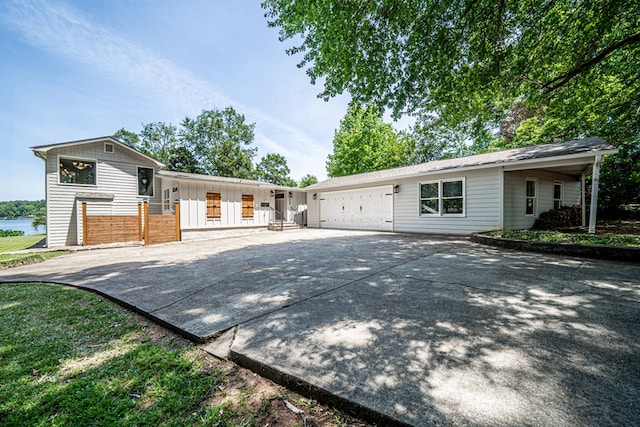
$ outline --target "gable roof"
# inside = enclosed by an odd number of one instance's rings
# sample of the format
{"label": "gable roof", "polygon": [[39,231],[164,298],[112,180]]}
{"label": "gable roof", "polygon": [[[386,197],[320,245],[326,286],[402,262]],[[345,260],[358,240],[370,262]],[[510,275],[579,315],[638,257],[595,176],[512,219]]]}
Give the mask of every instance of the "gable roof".
{"label": "gable roof", "polygon": [[253,186],[271,189],[279,189],[291,191],[296,190],[303,191],[302,189],[274,184],[269,182],[246,179],[200,174],[182,172],[174,171],[163,170],[156,172],[156,176],[181,180],[185,180],[205,182],[211,182],[223,184],[228,184]]}
{"label": "gable roof", "polygon": [[305,188],[308,190],[315,190],[333,187],[340,187],[371,183],[393,179],[407,178],[408,177],[463,169],[467,170],[506,165],[516,165],[524,163],[582,157],[591,157],[597,155],[614,154],[619,151],[597,136],[584,139],[579,139],[558,143],[537,145],[474,155],[457,158],[438,160],[415,165],[332,178]]}
{"label": "gable roof", "polygon": [[100,137],[87,139],[70,141],[44,145],[30,147],[34,154],[46,161],[47,152],[53,149],[94,143],[99,142],[109,142],[144,158],[155,164],[159,168],[166,166],[157,160],[121,142],[110,136]]}

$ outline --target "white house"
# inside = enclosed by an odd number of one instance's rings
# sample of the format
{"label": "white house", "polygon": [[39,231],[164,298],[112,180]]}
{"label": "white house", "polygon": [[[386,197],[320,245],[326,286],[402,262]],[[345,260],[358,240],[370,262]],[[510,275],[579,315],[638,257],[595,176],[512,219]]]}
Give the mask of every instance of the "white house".
{"label": "white house", "polygon": [[[306,207],[306,194],[301,190],[258,181],[165,171],[163,164],[110,137],[96,138],[32,147],[34,154],[45,161],[45,186],[47,205],[47,247],[82,245],[87,232],[83,221],[83,208],[89,216],[121,218],[131,217],[135,226],[140,204],[146,202],[150,213],[158,215],[174,215],[177,202],[179,210],[179,227],[182,240],[209,237],[223,230],[230,232],[252,228],[265,228],[272,222],[296,222],[302,226]],[[138,240],[139,230],[127,234],[129,240]],[[107,230],[106,234],[115,234],[117,230]]]}
{"label": "white house", "polygon": [[522,229],[531,227],[539,214],[555,207],[579,205],[583,206],[583,226],[586,221],[584,210],[585,202],[585,176],[593,174],[593,192],[591,200],[590,231],[595,225],[599,166],[604,155],[618,153],[616,149],[598,137],[534,146],[431,162],[410,166],[329,179],[306,188],[308,205],[308,226],[319,228],[339,228],[404,232],[462,234],[501,229]]}

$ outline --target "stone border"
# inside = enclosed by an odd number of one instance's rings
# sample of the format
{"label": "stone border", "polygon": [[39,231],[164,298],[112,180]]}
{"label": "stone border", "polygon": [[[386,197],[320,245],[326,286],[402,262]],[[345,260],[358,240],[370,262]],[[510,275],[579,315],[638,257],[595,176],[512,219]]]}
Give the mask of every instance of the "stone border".
{"label": "stone border", "polygon": [[540,242],[525,240],[508,239],[499,237],[495,237],[479,234],[472,234],[470,238],[471,242],[502,248],[520,250],[524,251],[548,253],[560,255],[571,256],[586,258],[602,259],[634,263],[640,263],[640,248],[630,248],[600,245],[590,245],[566,243]]}

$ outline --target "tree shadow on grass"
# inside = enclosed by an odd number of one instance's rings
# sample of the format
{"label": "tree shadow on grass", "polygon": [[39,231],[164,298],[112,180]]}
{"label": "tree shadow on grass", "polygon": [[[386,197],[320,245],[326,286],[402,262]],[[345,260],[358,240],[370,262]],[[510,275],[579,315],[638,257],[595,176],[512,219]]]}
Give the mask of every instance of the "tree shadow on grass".
{"label": "tree shadow on grass", "polygon": [[456,238],[373,233],[309,240],[294,238],[289,242],[254,241],[242,247],[216,248],[216,241],[175,245],[176,250],[193,252],[163,258],[144,248],[132,249],[130,258],[54,274],[56,281],[74,281],[109,294],[203,339],[239,324],[231,354],[239,361],[252,361],[254,369],[269,368],[312,387],[398,421],[414,425],[630,425],[640,419],[640,349],[638,329],[640,322],[640,266],[584,260],[484,248]]}

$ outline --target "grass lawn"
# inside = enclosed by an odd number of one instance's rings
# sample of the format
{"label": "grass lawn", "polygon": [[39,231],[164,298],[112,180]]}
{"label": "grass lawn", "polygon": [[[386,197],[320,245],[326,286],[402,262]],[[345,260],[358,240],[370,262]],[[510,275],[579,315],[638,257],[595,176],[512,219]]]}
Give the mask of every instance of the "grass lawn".
{"label": "grass lawn", "polygon": [[0,253],[25,249],[29,248],[36,244],[46,237],[43,233],[39,235],[11,236],[12,237],[0,237]]}
{"label": "grass lawn", "polygon": [[231,363],[213,358],[196,345],[122,308],[91,293],[64,286],[22,283],[0,285],[0,426],[120,425],[159,426],[169,425],[205,426],[224,426],[305,425],[303,418],[286,407],[287,402],[305,411],[304,417],[315,425],[366,425],[292,393]]}
{"label": "grass lawn", "polygon": [[28,249],[42,240],[46,236],[42,234],[40,235],[12,236],[10,237],[0,237],[0,269],[39,262],[66,253],[61,251],[45,252],[37,252],[14,254],[6,253],[9,252]]}

